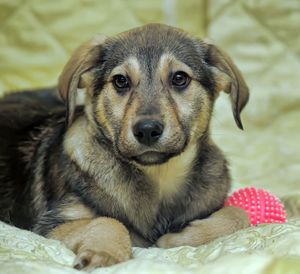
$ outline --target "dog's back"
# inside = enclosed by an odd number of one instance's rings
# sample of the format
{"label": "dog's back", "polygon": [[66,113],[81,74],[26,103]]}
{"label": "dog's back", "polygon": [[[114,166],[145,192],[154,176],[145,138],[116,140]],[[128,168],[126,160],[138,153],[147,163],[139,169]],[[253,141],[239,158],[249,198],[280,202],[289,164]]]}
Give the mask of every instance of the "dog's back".
{"label": "dog's back", "polygon": [[28,180],[25,167],[26,164],[24,159],[25,155],[21,148],[26,146],[28,150],[34,149],[26,145],[33,137],[33,132],[38,132],[40,127],[44,122],[55,114],[59,115],[64,113],[64,105],[57,95],[55,89],[44,89],[46,90],[21,92],[9,94],[0,99],[0,183],[0,219],[9,223],[13,223],[19,226],[27,228],[31,215],[28,211],[30,207],[24,206],[30,203],[30,194],[28,196],[26,183]]}

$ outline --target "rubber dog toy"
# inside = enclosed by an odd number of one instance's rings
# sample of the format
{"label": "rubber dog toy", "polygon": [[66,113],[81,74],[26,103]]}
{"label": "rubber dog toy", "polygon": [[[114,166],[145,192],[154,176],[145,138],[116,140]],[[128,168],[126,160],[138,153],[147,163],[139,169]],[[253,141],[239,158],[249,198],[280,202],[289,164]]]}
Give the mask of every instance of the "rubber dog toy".
{"label": "rubber dog toy", "polygon": [[283,223],[287,222],[284,206],[277,197],[262,189],[257,189],[253,187],[251,188],[245,188],[233,193],[231,196],[229,196],[225,203],[225,206],[235,206],[243,208],[248,214],[251,222],[250,226],[252,226],[264,223]]}

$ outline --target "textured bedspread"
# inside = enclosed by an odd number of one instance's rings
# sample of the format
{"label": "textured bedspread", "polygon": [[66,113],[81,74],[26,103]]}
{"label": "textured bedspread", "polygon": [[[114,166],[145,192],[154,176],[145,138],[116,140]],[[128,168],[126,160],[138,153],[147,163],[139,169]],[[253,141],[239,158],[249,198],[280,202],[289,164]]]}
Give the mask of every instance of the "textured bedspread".
{"label": "textured bedspread", "polygon": [[[208,36],[214,40],[231,55],[243,73],[250,88],[251,96],[250,101],[242,115],[243,123],[245,128],[243,132],[237,129],[233,120],[229,101],[225,95],[221,96],[216,105],[213,122],[213,139],[218,143],[230,160],[233,180],[233,190],[246,186],[253,186],[265,189],[288,202],[290,215],[294,206],[300,208],[300,135],[300,2],[296,0],[280,1],[267,0],[263,1],[232,1],[226,0],[202,1],[196,0],[184,1],[168,0],[140,1],[128,0],[98,1],[88,0],[76,1],[0,0],[0,94],[8,91],[54,85],[63,66],[73,49],[96,33],[113,34],[145,23],[158,22],[176,25],[200,36]],[[164,250],[155,248],[143,249],[134,248],[134,260],[108,268],[98,269],[92,273],[300,273],[300,217],[294,216],[285,224],[267,224],[249,228],[197,248],[186,247]],[[27,231],[23,231],[0,223],[0,273],[76,273],[71,267],[75,255],[58,242],[46,239]]]}

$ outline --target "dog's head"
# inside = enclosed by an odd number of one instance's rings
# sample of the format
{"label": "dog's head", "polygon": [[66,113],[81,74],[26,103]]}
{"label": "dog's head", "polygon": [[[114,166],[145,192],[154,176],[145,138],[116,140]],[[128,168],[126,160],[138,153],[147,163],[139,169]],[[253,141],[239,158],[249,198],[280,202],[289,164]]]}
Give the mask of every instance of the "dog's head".
{"label": "dog's head", "polygon": [[77,49],[65,67],[59,82],[60,94],[67,104],[67,118],[68,126],[72,123],[74,116],[77,88],[86,88],[86,113],[102,134],[111,141],[117,154],[123,158],[144,165],[160,164],[184,151],[188,145],[197,141],[208,129],[214,102],[221,90],[230,94],[233,114],[238,127],[242,129],[242,124],[240,118],[240,112],[248,100],[248,89],[239,71],[226,54],[212,43],[194,37],[178,29],[162,25],[153,24],[142,27],[108,38],[101,36],[97,36]]}

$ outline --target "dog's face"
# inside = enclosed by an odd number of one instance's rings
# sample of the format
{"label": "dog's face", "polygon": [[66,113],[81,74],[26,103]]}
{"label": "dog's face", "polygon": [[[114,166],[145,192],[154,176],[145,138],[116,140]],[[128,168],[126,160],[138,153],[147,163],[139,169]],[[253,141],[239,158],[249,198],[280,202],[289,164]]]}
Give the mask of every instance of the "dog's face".
{"label": "dog's face", "polygon": [[242,127],[239,117],[239,113],[247,101],[248,97],[248,90],[238,71],[229,58],[213,45],[202,41],[177,29],[161,25],[148,25],[119,35],[111,38],[100,37],[89,42],[77,50],[67,65],[60,79],[60,89],[62,96],[68,102],[69,118],[71,124],[73,117],[75,92],[78,86],[86,88],[88,100],[86,100],[89,118],[93,120],[104,135],[113,145],[116,153],[122,158],[144,165],[160,164],[181,153],[192,143],[196,142],[208,129],[214,102],[221,89],[231,94],[234,115],[238,125]]}
{"label": "dog's face", "polygon": [[174,31],[170,32],[168,28],[164,28],[159,31],[155,28],[143,28],[109,39],[105,42],[101,58],[104,62],[93,73],[93,106],[94,116],[97,122],[114,145],[117,152],[124,158],[130,159],[142,164],[157,164],[167,161],[170,157],[180,154],[190,142],[195,140],[195,136],[200,136],[207,128],[215,93],[213,86],[211,73],[204,64],[200,47],[189,39],[182,33]]}

